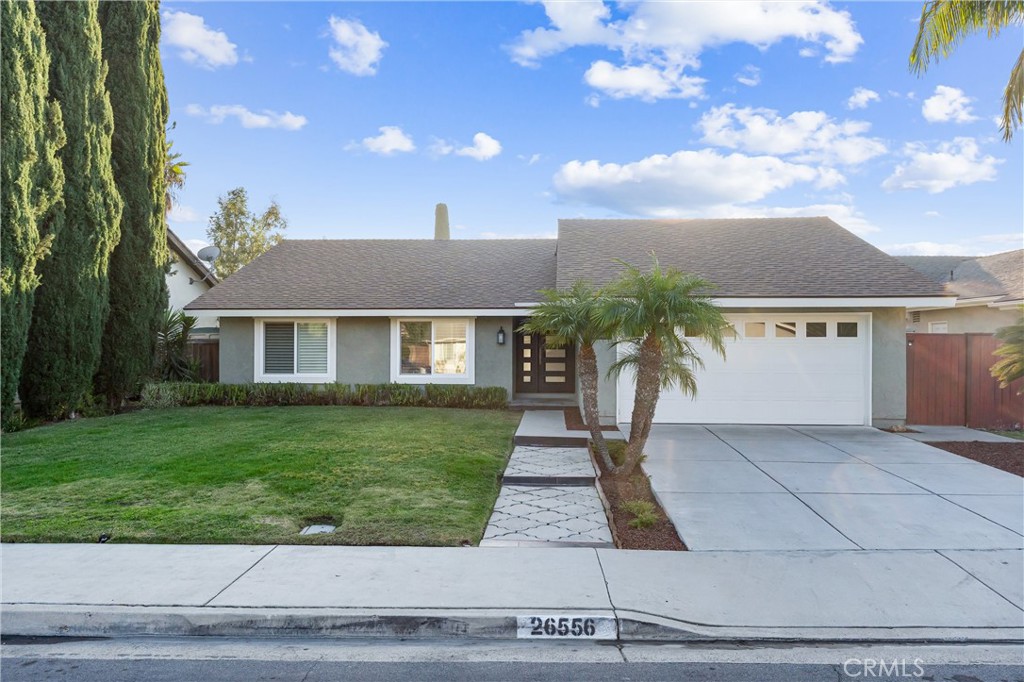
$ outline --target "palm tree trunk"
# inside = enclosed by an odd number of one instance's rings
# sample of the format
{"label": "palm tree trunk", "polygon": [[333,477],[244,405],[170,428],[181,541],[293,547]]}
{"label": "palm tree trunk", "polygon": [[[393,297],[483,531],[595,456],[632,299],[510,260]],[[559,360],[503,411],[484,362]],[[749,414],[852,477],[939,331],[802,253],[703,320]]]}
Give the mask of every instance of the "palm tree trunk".
{"label": "palm tree trunk", "polygon": [[639,465],[650,431],[655,409],[661,392],[661,370],[663,355],[659,342],[654,336],[648,335],[641,344],[637,369],[634,406],[632,411],[630,435],[625,454],[625,462],[613,472],[629,477],[633,475]]}
{"label": "palm tree trunk", "polygon": [[589,430],[596,451],[606,469],[610,471],[615,468],[608,451],[608,447],[602,432],[599,419],[598,398],[598,388],[599,374],[596,353],[592,344],[580,345],[578,360],[579,373],[583,402],[583,416]]}

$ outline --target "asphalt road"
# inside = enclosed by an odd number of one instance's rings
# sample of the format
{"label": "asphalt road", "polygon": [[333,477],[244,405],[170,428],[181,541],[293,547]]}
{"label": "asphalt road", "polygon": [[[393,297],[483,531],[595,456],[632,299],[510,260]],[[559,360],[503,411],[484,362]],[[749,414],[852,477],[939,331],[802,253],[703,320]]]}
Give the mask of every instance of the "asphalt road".
{"label": "asphalt road", "polygon": [[960,682],[1024,682],[1024,653],[1019,646],[958,647],[899,646],[826,646],[602,645],[589,643],[569,645],[507,642],[399,642],[316,640],[217,640],[213,639],[47,640],[14,638],[3,641],[0,675],[5,682],[38,681],[125,682],[252,681],[301,682],[372,680],[376,682],[435,680],[476,682],[526,680],[559,682],[568,680],[645,682],[656,680],[782,682],[897,679]]}

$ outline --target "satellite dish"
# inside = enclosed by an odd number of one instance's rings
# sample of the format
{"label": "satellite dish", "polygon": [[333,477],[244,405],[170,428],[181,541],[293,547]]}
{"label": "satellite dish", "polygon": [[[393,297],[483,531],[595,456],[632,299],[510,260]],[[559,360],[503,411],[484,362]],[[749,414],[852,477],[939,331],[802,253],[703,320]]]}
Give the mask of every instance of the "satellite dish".
{"label": "satellite dish", "polygon": [[206,262],[211,263],[220,255],[220,249],[215,246],[212,245],[201,248],[197,253],[198,258]]}

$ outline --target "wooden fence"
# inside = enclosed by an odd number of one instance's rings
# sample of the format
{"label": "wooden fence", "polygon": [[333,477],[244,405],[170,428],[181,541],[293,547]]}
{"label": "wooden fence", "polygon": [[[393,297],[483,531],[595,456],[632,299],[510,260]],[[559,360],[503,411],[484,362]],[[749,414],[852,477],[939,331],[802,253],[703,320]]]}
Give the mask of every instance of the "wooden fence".
{"label": "wooden fence", "polygon": [[934,334],[912,333],[907,335],[907,423],[926,425],[963,425],[979,428],[1015,428],[1024,422],[1024,397],[1018,394],[1024,384],[1023,379],[1006,388],[1000,388],[997,380],[991,376],[990,369],[997,359],[992,353],[1000,344],[991,334]]}
{"label": "wooden fence", "polygon": [[192,357],[199,361],[200,368],[199,377],[202,381],[211,382],[215,382],[219,381],[219,340],[213,339],[211,340],[194,340],[189,342],[189,349]]}

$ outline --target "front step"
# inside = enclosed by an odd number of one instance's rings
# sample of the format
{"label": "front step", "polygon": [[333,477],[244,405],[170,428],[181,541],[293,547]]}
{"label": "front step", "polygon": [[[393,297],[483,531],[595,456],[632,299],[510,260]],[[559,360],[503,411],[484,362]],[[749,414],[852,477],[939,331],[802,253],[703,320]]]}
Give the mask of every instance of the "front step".
{"label": "front step", "polygon": [[545,447],[587,447],[589,440],[587,437],[564,436],[544,436],[516,435],[514,438],[514,445],[524,446]]}

